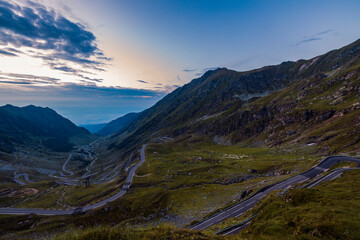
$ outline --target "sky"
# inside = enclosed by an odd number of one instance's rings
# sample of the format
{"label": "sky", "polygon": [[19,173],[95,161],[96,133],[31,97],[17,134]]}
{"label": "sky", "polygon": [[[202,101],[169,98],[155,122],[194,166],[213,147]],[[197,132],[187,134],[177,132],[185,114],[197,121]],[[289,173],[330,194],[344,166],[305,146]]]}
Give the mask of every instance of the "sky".
{"label": "sky", "polygon": [[222,67],[242,71],[280,63],[289,60],[308,59],[348,44],[360,38],[359,26],[360,22],[360,1],[356,0],[246,0],[73,0],[0,0],[0,105],[10,104],[21,106],[32,104],[45,107],[50,107],[77,124],[90,124],[108,122],[129,112],[138,112],[150,107],[168,93],[200,76],[207,70]]}

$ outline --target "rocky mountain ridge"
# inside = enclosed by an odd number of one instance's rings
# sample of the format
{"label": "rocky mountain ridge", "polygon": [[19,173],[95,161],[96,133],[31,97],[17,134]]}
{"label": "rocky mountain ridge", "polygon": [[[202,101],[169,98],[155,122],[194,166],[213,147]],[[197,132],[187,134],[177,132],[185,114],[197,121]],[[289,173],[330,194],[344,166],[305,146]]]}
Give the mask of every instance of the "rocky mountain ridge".
{"label": "rocky mountain ridge", "polygon": [[[194,80],[166,96],[152,107],[142,112],[137,119],[128,126],[125,132],[114,135],[111,139],[110,150],[125,150],[130,149],[155,137],[167,135],[174,137],[184,134],[195,134],[216,137],[226,143],[233,143],[246,140],[259,141],[269,145],[283,143],[288,140],[295,141],[295,136],[300,137],[300,132],[325,121],[338,114],[335,104],[336,92],[341,91],[345,80],[352,80],[343,87],[352,89],[350,104],[359,95],[357,90],[360,47],[360,39],[353,43],[340,49],[335,50],[308,60],[299,60],[295,62],[289,62],[245,72],[238,72],[224,68],[206,72],[203,76]],[[324,93],[323,98],[330,99],[335,98],[332,102],[324,103],[324,99],[317,98],[316,93]],[[286,134],[279,130],[286,125],[288,130]],[[313,110],[310,105],[317,105]]]}

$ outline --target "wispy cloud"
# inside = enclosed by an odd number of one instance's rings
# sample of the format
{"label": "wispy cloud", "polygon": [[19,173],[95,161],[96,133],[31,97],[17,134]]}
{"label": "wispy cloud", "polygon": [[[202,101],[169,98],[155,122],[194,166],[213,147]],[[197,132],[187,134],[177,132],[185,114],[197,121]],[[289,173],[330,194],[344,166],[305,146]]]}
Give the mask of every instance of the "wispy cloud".
{"label": "wispy cloud", "polygon": [[334,32],[334,29],[330,29],[323,31],[319,32],[313,36],[318,36],[333,32]]}
{"label": "wispy cloud", "polygon": [[[156,91],[152,90],[131,88],[115,87],[107,87],[99,86],[92,84],[85,85],[81,84],[69,83],[59,83],[45,86],[41,86],[31,85],[26,87],[25,92],[35,96],[42,96],[41,98],[45,96],[50,98],[54,95],[58,96],[61,95],[68,95],[70,100],[74,97],[80,97],[78,98],[88,97],[90,98],[95,96],[100,97],[106,98],[110,97],[131,98],[141,98],[145,97],[150,98],[154,98],[165,95],[163,91]],[[31,82],[33,81],[37,81],[45,83],[48,82],[56,82],[60,79],[37,76],[29,75],[24,76],[20,74],[14,77],[19,77],[18,81],[22,80]],[[11,90],[21,93],[25,89],[15,89],[15,88]],[[3,93],[9,90],[6,88],[0,88],[0,92]],[[6,77],[0,76],[0,80]],[[1,99],[7,99],[2,97]],[[1,81],[0,85],[3,84]],[[100,101],[99,99],[95,101]]]}
{"label": "wispy cloud", "polygon": [[[0,50],[0,55],[15,56],[20,52],[14,48],[25,47],[29,50],[25,53],[33,57],[40,58],[52,68],[52,69],[76,75],[79,71],[75,69],[74,64],[78,65],[78,68],[86,68],[96,71],[104,71],[103,66],[113,59],[105,57],[101,49],[98,48],[95,35],[87,29],[84,25],[72,21],[51,9],[47,9],[44,5],[26,0],[27,4],[21,5],[0,0],[0,45],[9,47]],[[67,65],[73,65],[72,69]]]}
{"label": "wispy cloud", "polygon": [[28,74],[27,74],[5,73],[0,71],[0,83],[6,83],[15,85],[18,84],[22,85],[25,84],[32,84],[37,85],[35,84],[40,84],[44,85],[44,84],[48,85],[59,84],[60,80],[61,79],[55,78],[53,78],[45,76],[39,76]]}
{"label": "wispy cloud", "polygon": [[141,83],[148,84],[148,82],[141,80],[136,80]]}
{"label": "wispy cloud", "polygon": [[205,72],[210,71],[216,70],[217,69],[221,67],[207,67],[209,68],[204,68],[201,70],[200,68],[200,72],[196,73],[195,76],[202,76]]}
{"label": "wispy cloud", "polygon": [[301,45],[301,44],[310,42],[322,40],[322,38],[318,37],[310,37],[312,38],[305,39],[301,41],[300,41],[295,45],[297,46]]}
{"label": "wispy cloud", "polygon": [[90,123],[107,122],[131,111],[140,111],[150,107],[159,100],[166,94],[165,90],[154,90],[114,87],[101,87],[94,85],[87,85],[64,83],[43,86],[35,85],[26,81],[17,80],[16,87],[14,81],[7,82],[0,77],[0,105],[11,104],[22,106],[32,104],[46,107],[47,106],[53,108],[66,117],[67,117],[79,124]]}
{"label": "wispy cloud", "polygon": [[196,69],[184,69],[181,71],[189,73],[196,71]]}
{"label": "wispy cloud", "polygon": [[221,67],[208,67],[210,68],[205,68],[204,67],[203,72],[215,70]]}
{"label": "wispy cloud", "polygon": [[14,53],[3,50],[0,50],[0,55],[10,56],[14,56],[17,57],[18,55]]}
{"label": "wispy cloud", "polygon": [[300,41],[293,45],[294,46],[298,46],[302,44],[321,40],[324,38],[322,36],[327,34],[330,33],[334,32],[334,30],[332,29],[327,29],[329,30],[322,31],[315,34],[311,36],[307,36],[303,38],[304,39]]}

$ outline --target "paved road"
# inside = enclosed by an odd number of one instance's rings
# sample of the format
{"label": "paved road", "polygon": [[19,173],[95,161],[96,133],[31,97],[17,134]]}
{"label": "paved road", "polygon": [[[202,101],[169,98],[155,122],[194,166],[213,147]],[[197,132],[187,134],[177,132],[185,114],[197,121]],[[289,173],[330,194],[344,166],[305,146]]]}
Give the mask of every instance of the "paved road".
{"label": "paved road", "polygon": [[[73,209],[62,210],[48,209],[23,208],[0,208],[0,214],[19,215],[35,214],[40,215],[66,215],[84,212],[100,207],[119,198],[125,194],[130,187],[132,181],[134,176],[135,172],[139,166],[145,162],[145,149],[147,145],[146,144],[142,146],[140,153],[141,153],[140,162],[133,166],[128,169],[128,175],[125,183],[120,191],[116,194],[100,202],[90,205]],[[72,156],[69,156],[69,160],[70,158]]]}
{"label": "paved road", "polygon": [[69,176],[73,175],[74,173],[70,171],[66,170],[66,164],[68,163],[72,156],[72,154],[70,153],[68,158],[65,163],[64,163],[62,167],[63,171],[69,174]]}
{"label": "paved road", "polygon": [[235,234],[239,232],[243,229],[247,227],[251,222],[252,221],[247,221],[247,222],[240,226],[229,230],[219,235],[224,236],[231,235]]}
{"label": "paved road", "polygon": [[[251,197],[229,208],[206,219],[190,227],[190,229],[195,230],[203,230],[226,219],[233,217],[237,217],[243,214],[248,210],[254,207],[257,202],[273,190],[284,189],[294,184],[303,182],[313,178],[327,170],[332,166],[337,163],[343,161],[351,161],[356,162],[360,165],[360,160],[352,157],[342,156],[332,156],[325,159],[317,165],[307,171],[303,173],[290,178],[271,186],[264,188]],[[337,173],[328,178],[324,179],[324,181],[332,179],[341,174],[343,172],[337,172]],[[231,231],[232,234],[234,234],[241,230],[244,226],[240,226],[237,230],[233,229]]]}
{"label": "paved road", "polygon": [[16,171],[14,172],[14,176],[13,180],[16,182],[21,185],[25,185],[27,184],[20,180],[19,179],[21,176],[25,178],[23,179],[27,182],[31,183],[33,182],[29,179],[29,175],[26,173],[18,173],[18,171]]}
{"label": "paved road", "polygon": [[341,176],[344,171],[356,169],[358,168],[340,168],[335,170],[329,174],[323,177],[312,182],[305,187],[308,188],[312,188],[323,182],[327,181],[332,180]]}
{"label": "paved road", "polygon": [[134,176],[135,172],[139,166],[145,162],[145,149],[147,145],[143,145],[140,152],[141,153],[140,158],[140,162],[136,164],[136,165],[129,168],[127,173],[128,173],[125,184],[122,187],[121,191],[114,195],[100,202],[96,203],[95,204],[83,207],[83,212],[103,206],[108,203],[113,201],[119,198],[125,194],[130,187],[132,181]]}
{"label": "paved road", "polygon": [[[332,180],[336,178],[340,177],[343,172],[348,170],[359,169],[357,168],[341,168],[335,170],[329,174],[319,179],[317,179],[310,183],[305,186],[305,188],[312,188],[323,182]],[[239,232],[250,224],[251,220],[250,220],[237,227],[229,229],[228,231],[225,231],[219,235],[223,236],[235,234]]]}

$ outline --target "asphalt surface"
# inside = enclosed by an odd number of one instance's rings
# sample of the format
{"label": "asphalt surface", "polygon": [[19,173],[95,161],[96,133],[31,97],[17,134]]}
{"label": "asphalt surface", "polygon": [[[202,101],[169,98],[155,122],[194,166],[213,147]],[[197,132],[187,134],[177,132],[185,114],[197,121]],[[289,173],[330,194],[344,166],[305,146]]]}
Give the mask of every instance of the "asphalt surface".
{"label": "asphalt surface", "polygon": [[[126,181],[121,190],[116,194],[104,200],[94,204],[82,207],[71,209],[62,210],[52,209],[28,208],[0,208],[0,214],[17,215],[37,214],[38,215],[65,215],[76,214],[84,212],[100,207],[104,206],[104,205],[117,199],[124,195],[130,187],[134,176],[135,172],[139,166],[145,162],[145,149],[147,145],[146,144],[142,146],[140,153],[141,153],[140,158],[140,162],[133,166],[129,168],[127,172],[128,174]],[[72,156],[69,156],[69,160],[70,158]],[[64,165],[65,166],[66,162]]]}
{"label": "asphalt surface", "polygon": [[[332,166],[337,163],[343,161],[351,161],[356,162],[360,165],[360,159],[344,156],[332,156],[326,158],[321,162],[317,165],[305,172],[270,186],[262,189],[255,194],[249,198],[237,204],[198,223],[194,225],[189,227],[192,230],[203,230],[212,226],[213,225],[232,217],[237,217],[243,214],[248,210],[254,207],[257,202],[269,193],[275,190],[284,189],[294,184],[298,184],[311,179],[317,176],[317,175],[326,171]],[[321,182],[329,180],[333,179],[341,175],[342,171],[335,171],[336,173],[332,172],[330,177],[327,177],[323,180]],[[247,227],[243,225],[238,227],[230,230],[223,235],[235,234],[245,227]],[[250,222],[245,224],[248,225]]]}
{"label": "asphalt surface", "polygon": [[70,159],[71,159],[72,155],[71,153],[70,153],[68,158],[64,164],[63,163],[62,169],[63,171],[69,174],[69,176],[73,175],[74,173],[70,171],[66,170],[66,166]]}
{"label": "asphalt surface", "polygon": [[231,235],[235,234],[239,232],[243,229],[247,227],[251,222],[252,221],[249,221],[240,226],[229,230],[221,234],[221,236],[224,236]]}
{"label": "asphalt surface", "polygon": [[307,188],[312,188],[323,182],[332,180],[341,176],[344,171],[356,169],[358,168],[339,168],[341,169],[337,169],[325,176],[321,178],[316,180],[317,181],[312,182],[305,187]]}
{"label": "asphalt surface", "polygon": [[33,182],[29,179],[29,175],[26,173],[18,173],[18,171],[15,171],[14,174],[14,181],[21,185],[23,185],[27,184],[22,181],[18,179],[21,177],[24,177],[24,180],[27,182],[31,183]]}
{"label": "asphalt surface", "polygon": [[[305,188],[312,188],[323,182],[332,180],[341,176],[343,172],[349,170],[356,169],[358,168],[340,168],[342,169],[337,169],[332,172],[329,174],[319,179],[317,179],[306,186]],[[243,224],[243,225],[233,228],[229,229],[229,230],[222,233],[221,232],[221,236],[231,235],[235,234],[239,232],[243,229],[247,227],[250,223],[252,221],[248,221]]]}

